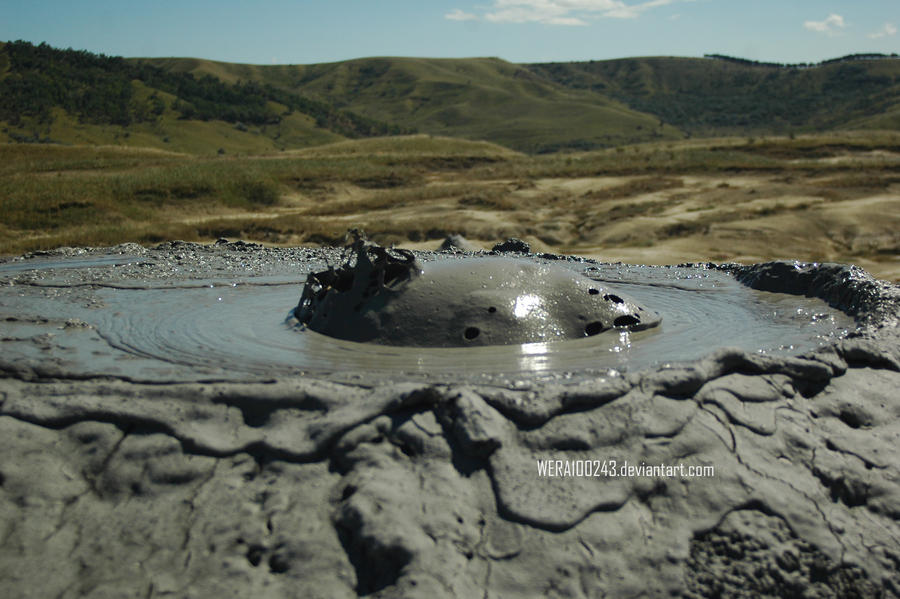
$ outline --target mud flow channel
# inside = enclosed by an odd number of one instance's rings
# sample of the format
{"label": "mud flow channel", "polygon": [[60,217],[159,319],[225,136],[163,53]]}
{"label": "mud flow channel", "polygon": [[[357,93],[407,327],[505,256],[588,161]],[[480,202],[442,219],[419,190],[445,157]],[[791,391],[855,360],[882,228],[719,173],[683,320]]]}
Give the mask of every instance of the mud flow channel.
{"label": "mud flow channel", "polygon": [[[140,380],[240,380],[316,372],[337,379],[382,377],[390,380],[417,379],[487,382],[534,377],[556,378],[638,370],[650,366],[698,359],[722,347],[769,354],[797,355],[841,338],[857,327],[853,318],[816,297],[757,290],[740,281],[732,270],[703,266],[657,267],[602,264],[581,260],[532,256],[520,258],[571,270],[654,310],[662,320],[649,330],[612,329],[579,339],[479,347],[399,347],[339,340],[301,326],[292,314],[308,274],[341,263],[340,250],[267,249],[231,244],[221,247],[171,243],[150,251],[133,245],[104,252],[73,250],[72,255],[34,256],[0,264],[5,363],[18,367],[59,369],[88,376],[108,375]],[[486,260],[476,255],[416,253],[421,262]]]}

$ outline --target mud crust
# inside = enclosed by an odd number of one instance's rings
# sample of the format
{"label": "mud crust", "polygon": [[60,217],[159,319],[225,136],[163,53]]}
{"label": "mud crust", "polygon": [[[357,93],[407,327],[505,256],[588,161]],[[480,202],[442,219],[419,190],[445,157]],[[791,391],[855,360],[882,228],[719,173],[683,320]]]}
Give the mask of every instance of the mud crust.
{"label": "mud crust", "polygon": [[[427,382],[347,381],[311,376],[247,382],[134,382],[116,377],[88,378],[48,362],[34,367],[5,351],[0,362],[0,579],[10,596],[373,597],[738,597],[900,597],[900,460],[898,454],[900,364],[899,289],[850,266],[771,263],[759,265],[692,265],[698,269],[723,269],[754,288],[819,297],[855,316],[861,327],[850,336],[802,356],[774,357],[722,347],[699,360],[583,380],[541,381],[509,387]],[[121,261],[122,286],[140,278],[141,261],[179,265],[181,281],[227,263],[260,271],[280,260],[336,262],[339,250],[279,250],[225,242],[214,245],[171,244],[158,248],[69,249],[31,259],[73,261],[110,255]],[[539,476],[539,461],[603,464],[712,466],[712,477],[650,476]],[[9,293],[51,293],[42,279],[11,260],[0,281]],[[85,327],[61,314],[42,315],[58,339],[84,332]],[[94,284],[83,267],[70,283],[88,292]],[[5,346],[20,321],[0,320]],[[429,258],[418,252],[393,256],[398,260]],[[339,272],[321,286],[342,284]]]}

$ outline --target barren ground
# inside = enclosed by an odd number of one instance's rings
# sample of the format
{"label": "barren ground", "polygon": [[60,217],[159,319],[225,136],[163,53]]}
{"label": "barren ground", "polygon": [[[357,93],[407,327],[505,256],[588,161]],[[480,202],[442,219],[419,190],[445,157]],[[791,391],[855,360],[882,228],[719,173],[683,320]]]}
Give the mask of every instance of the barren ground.
{"label": "barren ground", "polygon": [[169,240],[210,241],[222,238],[256,241],[273,246],[340,245],[347,229],[361,228],[376,242],[418,249],[436,249],[447,235],[457,233],[485,249],[512,236],[525,239],[534,250],[574,254],[630,263],[735,262],[752,263],[777,259],[858,264],[883,280],[900,281],[900,136],[891,132],[858,132],[791,138],[690,140],[638,145],[587,153],[526,156],[488,143],[424,136],[358,140],[267,156],[205,158],[172,153],[107,148],[0,145],[0,210],[0,253],[13,254],[62,246],[101,246],[133,241],[147,245]]}
{"label": "barren ground", "polygon": [[[513,235],[529,242],[533,250],[575,254],[611,261],[646,264],[668,264],[703,261],[752,263],[780,259],[858,264],[883,280],[899,281],[900,273],[900,183],[886,177],[861,185],[848,186],[850,175],[793,175],[763,173],[738,175],[636,176],[603,176],[584,178],[543,178],[530,181],[500,180],[469,181],[469,193],[453,193],[451,180],[436,176],[427,184],[436,196],[410,204],[376,206],[376,193],[347,184],[332,186],[313,198],[295,197],[295,206],[280,213],[310,213],[316,205],[345,206],[343,213],[319,216],[322,226],[357,227],[378,231],[390,223],[389,229],[375,236],[412,249],[435,249],[444,234],[458,230],[470,241],[487,249],[500,240]],[[424,239],[420,239],[421,222],[444,223]],[[278,240],[280,244],[303,243],[301,234]],[[259,215],[255,218],[276,218],[276,214]]]}

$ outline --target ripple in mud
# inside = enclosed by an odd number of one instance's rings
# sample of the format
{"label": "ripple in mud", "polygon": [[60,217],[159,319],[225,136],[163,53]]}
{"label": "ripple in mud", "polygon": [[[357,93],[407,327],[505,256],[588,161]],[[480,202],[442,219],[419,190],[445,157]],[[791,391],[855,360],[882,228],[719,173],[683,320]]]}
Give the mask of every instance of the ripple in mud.
{"label": "ripple in mud", "polygon": [[[655,307],[663,317],[660,327],[636,332],[623,331],[560,342],[462,348],[416,348],[381,346],[337,339],[309,330],[301,330],[286,309],[296,299],[297,285],[259,286],[248,284],[186,288],[128,290],[103,289],[97,293],[107,307],[97,326],[109,343],[134,355],[171,362],[237,379],[248,373],[271,375],[295,372],[376,373],[394,378],[403,376],[470,380],[517,374],[546,375],[633,370],[659,363],[697,359],[721,347],[734,347],[745,350],[799,354],[837,337],[853,324],[850,318],[815,299],[751,290],[722,272],[651,268],[632,269],[628,282],[618,282],[638,301]],[[588,273],[598,277],[613,273],[614,267],[601,267]]]}
{"label": "ripple in mud", "polygon": [[[565,377],[640,369],[657,364],[694,360],[725,346],[749,351],[797,355],[834,339],[855,326],[853,319],[816,298],[753,290],[725,271],[702,267],[644,267],[534,258],[526,260],[538,265],[551,264],[587,285],[582,296],[614,306],[628,298],[659,313],[661,324],[648,330],[606,329],[609,323],[587,318],[579,339],[478,347],[409,347],[378,345],[336,339],[301,327],[290,308],[296,303],[301,280],[341,256],[336,250],[261,250],[233,253],[200,246],[191,250],[149,252],[137,259],[95,260],[89,265],[66,269],[63,258],[46,264],[30,260],[32,271],[22,263],[0,266],[0,275],[14,284],[3,288],[2,317],[11,317],[7,360],[30,367],[53,368],[93,375],[125,376],[135,380],[241,380],[315,372],[340,380],[399,380],[403,378],[507,384],[509,380]],[[427,254],[416,254],[431,269],[498,259]],[[464,340],[482,335],[481,323],[468,322],[457,333]],[[55,330],[74,317],[92,326],[63,334]],[[29,314],[45,318],[46,314],[58,314],[60,323],[31,324]],[[489,310],[493,304],[484,308],[484,319],[497,316]]]}

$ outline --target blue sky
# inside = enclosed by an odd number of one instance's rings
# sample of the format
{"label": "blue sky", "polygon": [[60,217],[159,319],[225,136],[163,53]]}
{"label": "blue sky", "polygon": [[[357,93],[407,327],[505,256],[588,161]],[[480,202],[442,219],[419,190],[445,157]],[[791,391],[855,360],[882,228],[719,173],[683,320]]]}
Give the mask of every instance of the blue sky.
{"label": "blue sky", "polygon": [[0,40],[23,40],[128,57],[187,56],[257,64],[307,64],[373,56],[454,57],[495,56],[514,62],[568,61],[654,55],[689,56],[718,53],[765,61],[812,62],[856,52],[900,52],[900,1],[760,0],[443,0],[163,0],[135,2],[131,0],[0,0]]}

